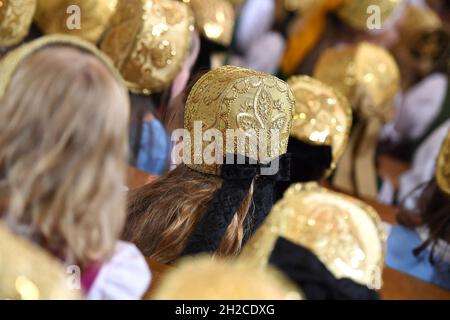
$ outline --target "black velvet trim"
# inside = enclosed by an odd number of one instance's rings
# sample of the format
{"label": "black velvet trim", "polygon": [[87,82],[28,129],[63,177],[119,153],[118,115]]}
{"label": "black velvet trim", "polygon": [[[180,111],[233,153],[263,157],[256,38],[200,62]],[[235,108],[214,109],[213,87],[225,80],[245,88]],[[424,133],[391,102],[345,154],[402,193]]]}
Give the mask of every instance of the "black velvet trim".
{"label": "black velvet trim", "polygon": [[217,191],[193,233],[182,255],[191,255],[205,252],[212,253],[217,250],[230,223],[234,215],[241,205],[248,193],[253,180],[257,175],[254,191],[255,213],[252,217],[248,217],[244,223],[245,228],[244,233],[245,238],[248,239],[256,228],[262,223],[269,212],[273,204],[273,188],[275,181],[288,179],[290,167],[290,156],[284,155],[275,160],[279,162],[279,170],[273,176],[261,176],[262,168],[267,168],[272,164],[251,164],[250,159],[244,158],[246,164],[238,164],[236,158],[234,158],[234,164],[230,164],[226,156],[222,170],[221,176],[224,180],[221,188]]}
{"label": "black velvet trim", "polygon": [[277,183],[275,194],[275,202],[282,198],[284,193],[292,183],[303,183],[307,182],[318,181],[323,178],[327,170],[331,167],[332,159],[332,149],[330,146],[320,145],[314,145],[303,142],[290,136],[288,147],[288,153],[290,153],[292,162],[290,170],[290,180]]}
{"label": "black velvet trim", "polygon": [[302,246],[297,245],[285,239],[280,237],[277,241],[268,262],[283,272],[295,283],[301,288],[307,299],[312,300],[379,300],[380,296],[377,292],[357,283],[350,279],[337,279],[317,257],[309,250]]}

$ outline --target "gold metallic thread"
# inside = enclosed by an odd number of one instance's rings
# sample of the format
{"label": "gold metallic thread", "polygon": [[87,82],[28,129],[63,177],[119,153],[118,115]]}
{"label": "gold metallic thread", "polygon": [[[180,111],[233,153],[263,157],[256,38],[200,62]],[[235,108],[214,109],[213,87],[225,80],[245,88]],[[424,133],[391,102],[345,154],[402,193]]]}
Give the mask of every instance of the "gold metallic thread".
{"label": "gold metallic thread", "polygon": [[36,10],[36,0],[0,0],[0,47],[6,47],[18,44],[27,36]]}
{"label": "gold metallic thread", "polygon": [[368,13],[368,8],[371,6],[375,6],[380,9],[381,27],[385,26],[394,16],[397,10],[402,3],[403,0],[343,0],[343,4],[341,6],[337,11],[340,18],[347,24],[356,29],[365,31],[369,30],[367,24],[369,18],[371,13]]}
{"label": "gold metallic thread", "polygon": [[352,112],[351,107],[347,99],[338,91],[316,79],[306,76],[294,76],[289,79],[288,83],[293,93],[296,101],[294,117],[292,123],[291,136],[308,143],[319,145],[328,145],[332,147],[333,158],[333,162],[336,163],[342,155],[346,147],[352,124]]}
{"label": "gold metallic thread", "polygon": [[50,36],[45,36],[31,42],[25,44],[8,53],[0,62],[0,98],[3,96],[16,69],[20,64],[24,60],[33,53],[46,47],[62,45],[71,46],[91,53],[101,60],[108,68],[112,74],[120,84],[122,84],[125,90],[124,80],[113,65],[109,58],[105,55],[93,45],[77,37],[62,35],[52,35]]}
{"label": "gold metallic thread", "polygon": [[185,258],[178,263],[175,268],[167,273],[155,293],[155,298],[165,300],[299,300],[304,297],[300,290],[279,272],[272,268],[263,269],[256,270],[245,263],[239,261],[227,260],[205,256]]}
{"label": "gold metallic thread", "polygon": [[442,145],[438,158],[436,166],[436,170],[435,175],[438,186],[443,192],[450,196],[450,130],[448,134]]}
{"label": "gold metallic thread", "polygon": [[[195,164],[194,154],[194,121],[201,121],[203,126],[202,131],[213,129],[219,130],[223,138],[223,151],[227,143],[227,129],[234,129],[243,133],[254,133],[248,138],[266,137],[265,141],[269,144],[265,154],[260,157],[262,152],[256,150],[252,144],[247,145],[247,155],[256,160],[263,160],[276,157],[286,153],[288,141],[294,109],[294,97],[287,83],[273,76],[248,69],[231,66],[224,66],[208,73],[199,79],[192,89],[187,100],[184,117],[184,128],[188,130],[191,135],[191,142],[192,158],[188,167],[201,172],[219,175],[221,167],[218,163],[208,164],[204,162],[200,164]],[[272,154],[270,144],[272,140],[271,128],[279,133],[279,138]],[[211,142],[203,141],[202,150],[206,148]],[[235,140],[234,151],[238,150]],[[258,140],[258,149],[261,145]]]}
{"label": "gold metallic thread", "polygon": [[191,44],[194,19],[188,5],[172,0],[118,0],[116,14],[111,18],[110,27],[100,45],[101,49],[111,58],[127,82],[127,86],[131,92],[139,94],[149,94],[160,91],[167,87],[180,71]]}
{"label": "gold metallic thread", "polygon": [[428,7],[410,5],[406,8],[404,16],[400,23],[398,28],[401,35],[401,39],[413,55],[419,58],[426,58],[432,60],[439,61],[445,55],[449,45],[449,34],[445,29],[443,23],[438,14]]}
{"label": "gold metallic thread", "polygon": [[384,257],[386,236],[382,228],[380,218],[373,208],[354,198],[325,189],[314,183],[308,184],[298,184],[291,186],[285,194],[282,200],[277,203],[262,226],[256,232],[244,248],[240,258],[256,268],[265,267],[278,237],[283,237],[309,249],[318,257],[337,278],[348,278],[374,289],[380,289],[382,284],[382,272],[384,265]]}
{"label": "gold metallic thread", "polygon": [[209,40],[227,47],[231,44],[236,16],[232,5],[229,1],[223,0],[182,0],[191,6],[195,17],[195,23],[198,30]]}

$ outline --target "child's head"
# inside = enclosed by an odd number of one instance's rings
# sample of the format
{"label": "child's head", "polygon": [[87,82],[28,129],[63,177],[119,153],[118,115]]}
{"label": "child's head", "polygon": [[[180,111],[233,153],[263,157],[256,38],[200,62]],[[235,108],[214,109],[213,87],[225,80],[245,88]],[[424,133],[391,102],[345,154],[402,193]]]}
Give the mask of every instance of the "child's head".
{"label": "child's head", "polygon": [[[7,199],[5,217],[14,227],[26,227],[30,237],[62,258],[84,265],[106,258],[110,253],[124,223],[124,193],[121,187],[124,183],[126,164],[128,110],[129,106],[126,90],[122,86],[119,78],[105,59],[95,55],[97,51],[89,46],[50,42],[47,46],[43,45],[23,57],[12,73],[0,102],[0,125],[2,132],[0,139],[0,194]],[[18,61],[14,57],[18,52],[13,51],[0,66],[0,70],[8,69],[4,66]]]}

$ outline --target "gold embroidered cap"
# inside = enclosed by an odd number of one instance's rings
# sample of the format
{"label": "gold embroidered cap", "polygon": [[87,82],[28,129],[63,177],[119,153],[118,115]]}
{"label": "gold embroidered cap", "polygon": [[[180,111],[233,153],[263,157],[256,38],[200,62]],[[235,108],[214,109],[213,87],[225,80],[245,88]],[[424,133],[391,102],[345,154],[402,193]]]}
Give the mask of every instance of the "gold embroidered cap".
{"label": "gold embroidered cap", "polygon": [[12,234],[5,226],[0,224],[0,300],[10,299],[13,300],[41,300],[56,299],[58,300],[79,299],[81,291],[71,290],[67,287],[67,278],[62,266],[54,258],[49,255],[45,251],[29,242]]}
{"label": "gold embroidered cap", "polygon": [[15,45],[21,42],[28,34],[32,22],[36,7],[36,0],[0,0],[0,47],[7,47]]}
{"label": "gold embroidered cap", "polygon": [[381,221],[375,210],[358,200],[345,195],[333,192],[323,188],[314,183],[293,185],[285,194],[282,200],[275,205],[265,222],[256,232],[244,248],[241,256],[247,263],[256,267],[265,267],[276,241],[279,236],[310,249],[327,267],[337,278],[349,278],[372,289],[380,289],[382,282],[382,272],[384,264],[384,251],[386,237],[381,225]]}
{"label": "gold embroidered cap", "polygon": [[159,300],[279,300],[300,300],[303,296],[294,284],[289,281],[279,272],[273,268],[255,270],[244,263],[238,261],[226,260],[219,258],[212,258],[208,256],[184,258],[174,269],[164,276],[163,280],[155,292],[155,298]]}
{"label": "gold embroidered cap", "polygon": [[408,42],[422,33],[435,31],[443,28],[443,24],[438,14],[434,12],[431,8],[424,6],[407,5],[404,16],[399,24],[399,32],[402,38],[407,39]]}
{"label": "gold embroidered cap", "polygon": [[110,19],[115,11],[118,0],[38,0],[38,4],[35,19],[37,26],[46,34],[63,34],[81,37],[85,40],[96,43],[100,38],[107,27]]}
{"label": "gold embroidered cap", "polygon": [[244,4],[246,0],[225,0],[232,4],[235,8],[238,8]]}
{"label": "gold embroidered cap", "polygon": [[354,110],[364,117],[368,118],[375,116],[387,120],[392,116],[394,99],[400,87],[400,74],[398,66],[393,57],[388,51],[381,47],[367,42],[364,42],[357,45],[328,49],[321,56],[315,67],[314,74],[316,78],[341,91],[351,103]]}
{"label": "gold embroidered cap", "polygon": [[92,44],[76,37],[63,35],[53,35],[49,36],[45,36],[23,45],[9,52],[0,62],[0,98],[3,96],[16,69],[20,64],[24,60],[33,53],[46,47],[61,45],[71,46],[91,53],[101,60],[108,68],[117,81],[125,88],[123,79],[113,65],[109,58],[105,55]]}
{"label": "gold embroidered cap", "polygon": [[201,33],[204,36],[211,41],[227,47],[231,44],[234,29],[235,19],[235,13],[232,5],[229,1],[223,0],[182,0],[186,3],[189,3],[193,11],[195,18],[195,23],[197,28]]}
{"label": "gold embroidered cap", "polygon": [[437,184],[441,191],[445,193],[450,196],[450,130],[447,136],[441,147],[436,166],[435,179],[436,177]]}
{"label": "gold embroidered cap", "polygon": [[449,34],[447,30],[445,30],[443,23],[439,16],[431,8],[424,6],[420,6],[409,5],[406,10],[405,14],[399,25],[399,32],[401,35],[401,40],[409,49],[411,53],[414,56],[418,58],[427,58],[433,61],[438,61],[443,58],[446,59],[446,55],[448,55],[449,39]]}
{"label": "gold embroidered cap", "polygon": [[318,145],[328,145],[332,147],[333,158],[333,162],[336,163],[342,155],[346,146],[352,124],[352,111],[348,100],[338,91],[316,79],[306,76],[294,76],[289,79],[288,83],[295,97],[295,110],[292,123],[291,136],[305,142]]}
{"label": "gold embroidered cap", "polygon": [[[184,128],[188,130],[190,137],[189,141],[184,140],[184,163],[191,169],[205,173],[220,175],[221,171],[221,162],[226,153],[240,154],[261,162],[265,162],[286,153],[289,135],[294,108],[294,97],[287,83],[271,75],[243,68],[231,66],[224,66],[209,72],[199,79],[193,87],[186,102],[184,118]],[[203,155],[211,155],[211,142],[220,152],[216,152],[210,161],[206,160]],[[209,135],[211,140],[206,139],[200,140]],[[241,149],[245,144],[246,150]],[[190,155],[185,153],[190,150]]]}
{"label": "gold embroidered cap", "polygon": [[[345,23],[358,30],[371,31],[368,27],[369,19],[371,15],[376,14],[379,9],[380,16],[381,28],[384,28],[399,15],[399,11],[403,4],[403,0],[344,0],[338,11],[338,15]],[[370,6],[375,9],[373,11],[369,11]]]}
{"label": "gold embroidered cap", "polygon": [[325,8],[329,9],[333,9],[341,5],[344,0],[277,0],[283,2],[284,10],[292,12],[298,11],[302,16],[306,16],[312,13]]}
{"label": "gold embroidered cap", "polygon": [[119,0],[115,15],[111,18],[110,27],[100,45],[101,49],[110,57],[125,79],[131,92],[139,94],[149,94],[162,90],[169,85],[180,71],[191,44],[193,27],[193,17],[189,7],[182,3],[172,0]]}

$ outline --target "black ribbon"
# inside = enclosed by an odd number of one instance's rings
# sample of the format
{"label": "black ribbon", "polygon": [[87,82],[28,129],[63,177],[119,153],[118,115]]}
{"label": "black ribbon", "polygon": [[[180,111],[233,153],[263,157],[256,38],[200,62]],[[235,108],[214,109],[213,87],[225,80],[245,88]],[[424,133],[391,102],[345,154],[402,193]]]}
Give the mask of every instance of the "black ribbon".
{"label": "black ribbon", "polygon": [[281,181],[276,184],[276,190],[275,199],[276,201],[282,198],[285,192],[292,183],[303,183],[315,181],[318,181],[324,177],[327,170],[331,167],[332,161],[332,147],[325,145],[314,145],[304,142],[292,137],[289,137],[288,151],[291,155],[292,165],[290,172],[290,181]]}
{"label": "black ribbon", "polygon": [[[290,155],[283,155],[269,163],[259,163],[246,157],[241,158],[243,163],[239,164],[235,155],[228,155],[225,159],[221,174],[223,181],[222,187],[216,192],[207,209],[190,238],[187,245],[182,254],[183,255],[190,255],[202,253],[212,253],[217,250],[222,240],[224,235],[234,216],[248,194],[253,180],[257,177],[254,187],[254,197],[255,207],[250,209],[254,214],[247,217],[244,223],[245,228],[244,241],[250,237],[253,233],[262,223],[269,212],[274,202],[273,191],[275,181],[289,180],[290,168]],[[266,169],[274,165],[274,161],[278,161],[278,169],[274,175],[261,175],[267,173]],[[234,159],[231,164],[229,159]]]}
{"label": "black ribbon", "polygon": [[365,286],[357,283],[350,279],[337,279],[317,257],[309,250],[302,246],[297,245],[285,239],[280,237],[277,241],[268,262],[283,272],[295,283],[301,288],[307,299],[312,300],[379,300],[380,296],[376,291],[372,290]]}

